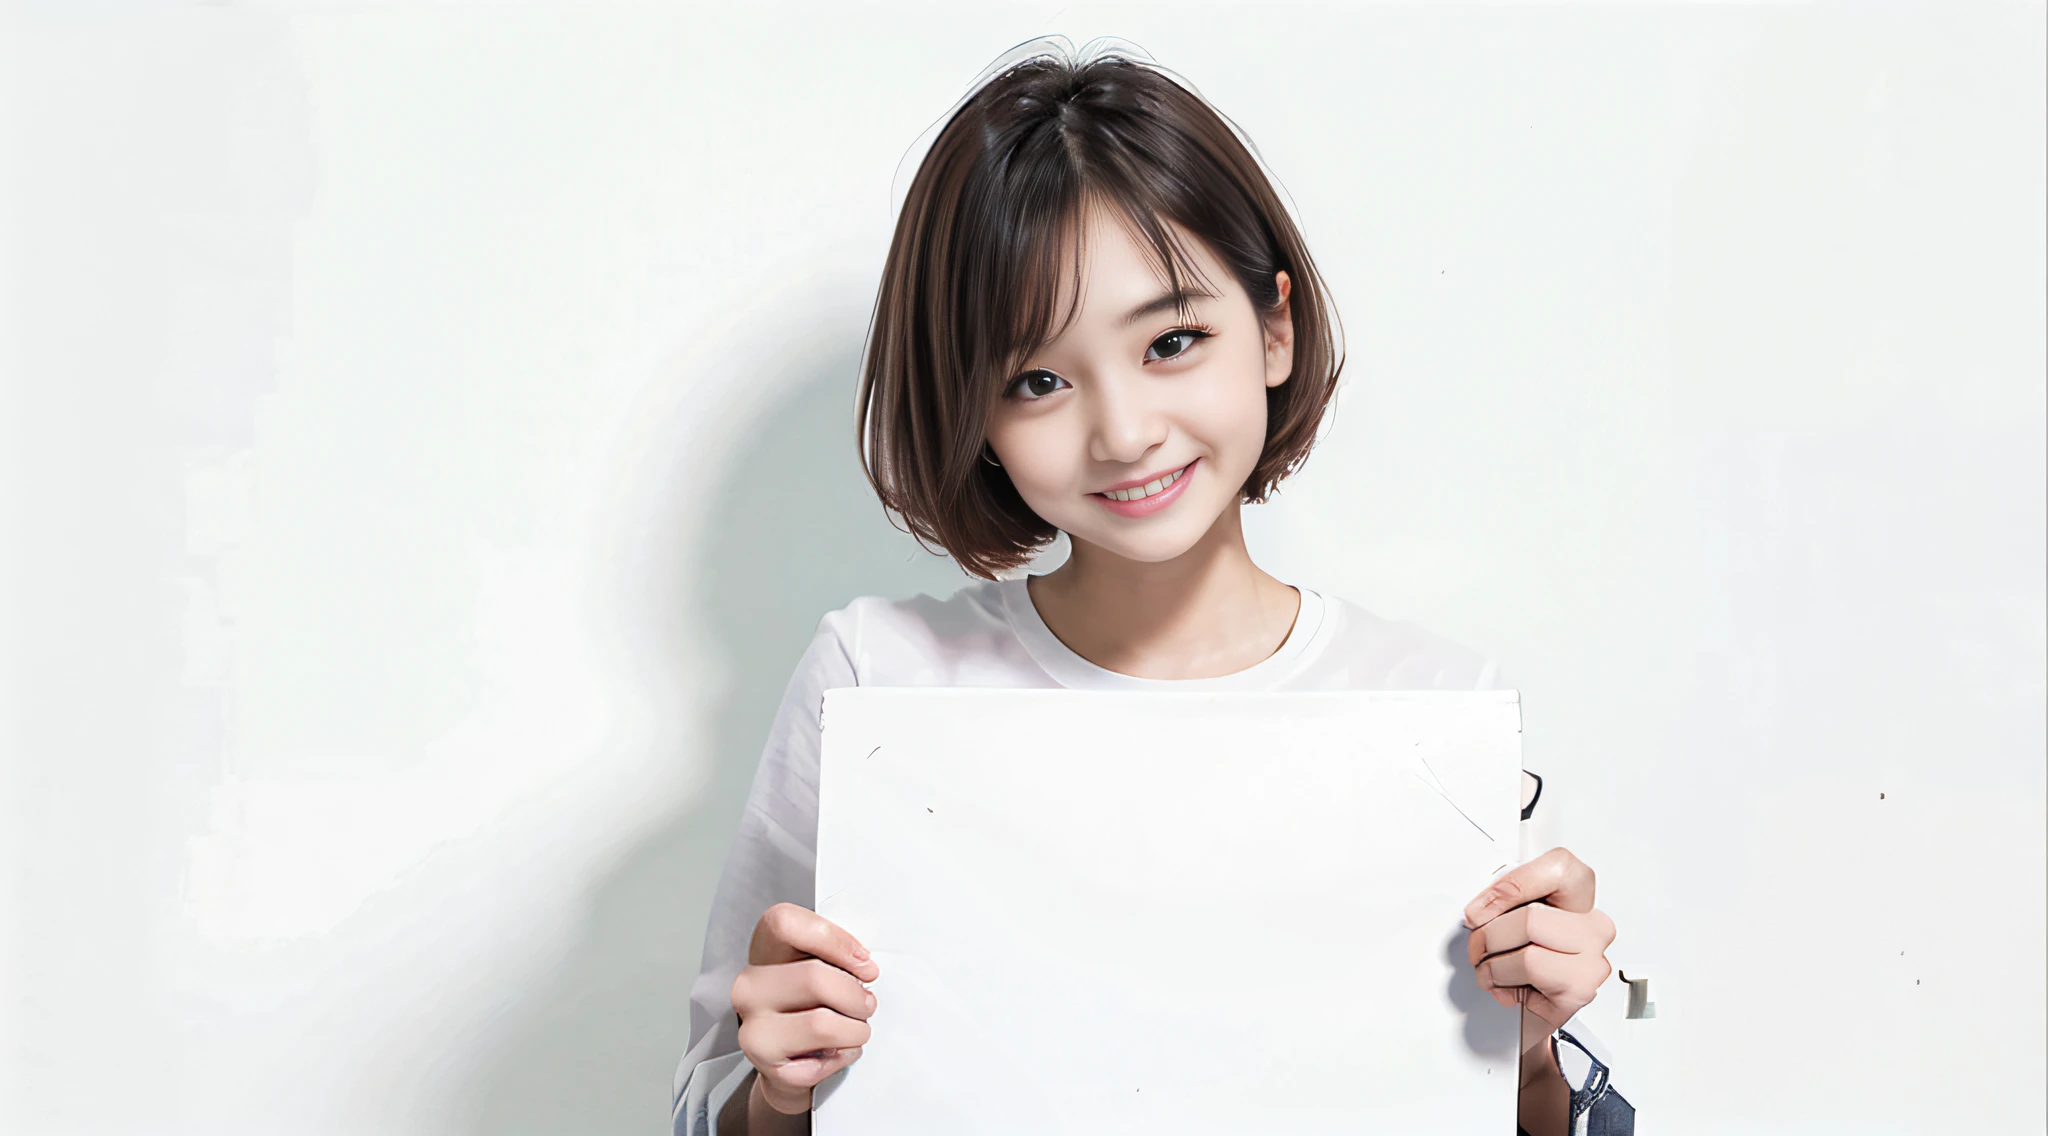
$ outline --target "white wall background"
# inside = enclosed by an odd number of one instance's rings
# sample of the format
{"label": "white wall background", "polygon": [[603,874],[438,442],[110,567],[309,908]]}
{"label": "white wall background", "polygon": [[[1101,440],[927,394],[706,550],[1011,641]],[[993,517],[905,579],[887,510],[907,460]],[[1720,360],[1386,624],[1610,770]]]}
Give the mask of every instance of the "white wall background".
{"label": "white wall background", "polygon": [[4,16],[5,341],[0,830],[0,1129],[10,1133],[617,1133],[662,1131],[706,904],[773,703],[817,616],[857,594],[950,590],[960,577],[887,527],[856,475],[847,423],[852,372],[886,244],[897,158],[997,52],[1039,33],[1127,36],[1185,75],[1248,130],[1286,185],[1347,322],[1350,384],[1316,459],[1251,526],[1271,568],[1499,654],[1525,690],[1528,750],[1565,841],[1599,869],[1621,967],[1651,977],[1658,1019],[1623,1023],[1618,983],[1590,1010],[1652,1132],[2042,1132],[2044,1104],[2044,144],[2043,5],[1492,8],[1040,3],[995,6],[25,5]]}

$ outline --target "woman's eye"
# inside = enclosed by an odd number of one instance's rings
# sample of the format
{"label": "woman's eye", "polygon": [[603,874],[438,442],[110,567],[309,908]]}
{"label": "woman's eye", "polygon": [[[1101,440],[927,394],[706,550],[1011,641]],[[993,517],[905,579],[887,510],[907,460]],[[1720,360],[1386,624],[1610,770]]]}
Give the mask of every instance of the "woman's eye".
{"label": "woman's eye", "polygon": [[1027,373],[1016,378],[1006,393],[1008,397],[1026,400],[1033,400],[1047,396],[1069,385],[1057,375],[1041,370]]}
{"label": "woman's eye", "polygon": [[1165,334],[1154,340],[1146,356],[1147,360],[1163,360],[1176,357],[1186,352],[1196,341],[1208,337],[1207,333],[1192,329],[1176,329]]}

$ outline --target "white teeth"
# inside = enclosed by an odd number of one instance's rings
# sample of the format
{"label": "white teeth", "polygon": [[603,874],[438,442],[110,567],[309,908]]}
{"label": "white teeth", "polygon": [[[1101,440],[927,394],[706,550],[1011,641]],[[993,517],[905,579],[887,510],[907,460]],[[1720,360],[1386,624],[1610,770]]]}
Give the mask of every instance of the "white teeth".
{"label": "white teeth", "polygon": [[1158,493],[1174,484],[1184,474],[1184,468],[1161,478],[1130,489],[1105,491],[1104,495],[1114,500],[1126,502],[1145,498]]}

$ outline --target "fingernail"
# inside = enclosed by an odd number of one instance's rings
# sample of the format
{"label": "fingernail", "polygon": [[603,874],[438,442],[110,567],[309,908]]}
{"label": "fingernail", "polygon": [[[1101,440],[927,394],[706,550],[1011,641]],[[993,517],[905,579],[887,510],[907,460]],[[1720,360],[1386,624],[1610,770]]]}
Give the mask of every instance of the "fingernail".
{"label": "fingernail", "polygon": [[870,958],[869,953],[865,947],[857,943],[853,948],[853,953],[856,958],[862,960],[866,960]]}
{"label": "fingernail", "polygon": [[868,1011],[872,1012],[875,1008],[877,1004],[877,999],[871,991],[866,994],[865,1000]]}

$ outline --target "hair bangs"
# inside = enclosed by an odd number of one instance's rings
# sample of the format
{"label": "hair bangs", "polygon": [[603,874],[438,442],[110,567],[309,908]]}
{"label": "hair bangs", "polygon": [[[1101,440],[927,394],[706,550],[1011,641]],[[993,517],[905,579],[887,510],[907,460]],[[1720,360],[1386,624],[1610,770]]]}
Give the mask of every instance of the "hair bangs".
{"label": "hair bangs", "polygon": [[1155,274],[1175,300],[1175,310],[1183,321],[1193,321],[1193,300],[1218,291],[1187,246],[1184,225],[1167,223],[1166,203],[1127,184],[1103,184],[1098,179],[1085,181],[1054,223],[1037,229],[1014,254],[1016,261],[1006,268],[993,256],[985,261],[1008,294],[993,310],[1015,312],[1015,320],[992,347],[988,379],[1000,390],[1027,358],[1054,343],[1080,314],[1087,260],[1087,219],[1093,210],[1113,217],[1139,248]]}

